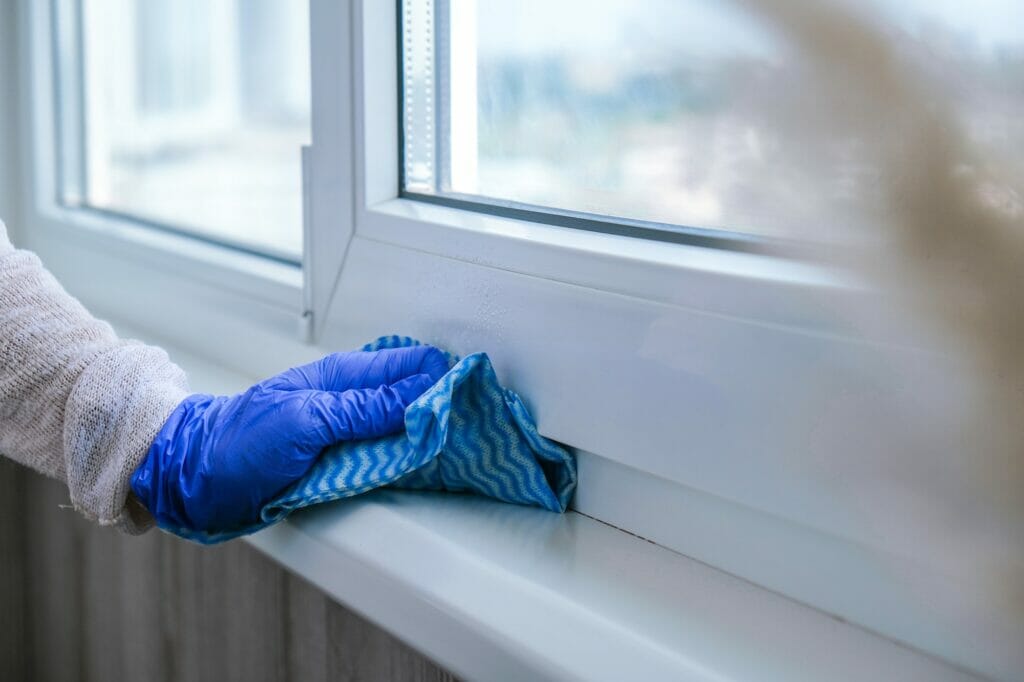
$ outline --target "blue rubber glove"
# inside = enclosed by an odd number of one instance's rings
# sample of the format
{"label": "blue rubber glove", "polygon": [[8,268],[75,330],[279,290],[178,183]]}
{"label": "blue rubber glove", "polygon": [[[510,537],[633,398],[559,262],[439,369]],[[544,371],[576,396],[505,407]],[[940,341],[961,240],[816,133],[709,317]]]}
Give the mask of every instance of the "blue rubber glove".
{"label": "blue rubber glove", "polygon": [[212,532],[236,531],[258,523],[261,507],[307,472],[323,449],[342,441],[374,438],[401,431],[406,407],[445,374],[449,368],[443,352],[426,345],[369,352],[338,353],[272,377],[235,396],[192,395],[185,399],[168,418],[130,482],[133,491],[162,527]]}

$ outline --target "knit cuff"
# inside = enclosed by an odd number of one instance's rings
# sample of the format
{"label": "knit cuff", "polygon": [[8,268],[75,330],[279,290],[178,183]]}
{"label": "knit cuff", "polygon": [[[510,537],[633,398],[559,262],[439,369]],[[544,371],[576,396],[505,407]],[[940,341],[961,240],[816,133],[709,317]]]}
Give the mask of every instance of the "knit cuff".
{"label": "knit cuff", "polygon": [[68,484],[72,503],[77,510],[102,525],[112,525],[130,534],[142,533],[154,524],[146,508],[130,493],[130,478],[146,455],[153,440],[172,411],[189,394],[184,372],[170,361],[163,350],[129,340],[97,357],[79,376],[68,400],[65,416],[64,441]]}

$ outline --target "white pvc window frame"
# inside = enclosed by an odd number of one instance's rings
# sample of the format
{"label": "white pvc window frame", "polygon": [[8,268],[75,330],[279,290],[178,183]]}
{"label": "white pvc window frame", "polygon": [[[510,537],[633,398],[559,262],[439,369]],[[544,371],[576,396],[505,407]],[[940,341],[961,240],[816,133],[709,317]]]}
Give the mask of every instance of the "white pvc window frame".
{"label": "white pvc window frame", "polygon": [[[399,170],[400,155],[397,47],[398,8],[392,2],[356,2],[355,157],[356,170],[355,225],[356,235],[424,250],[444,256],[484,263],[541,277],[658,300],[683,300],[676,297],[697,279],[711,278],[727,288],[741,283],[755,299],[769,289],[791,301],[796,288],[812,291],[843,289],[857,292],[858,288],[822,268],[789,259],[597,233],[485,214],[469,209],[432,205],[401,197]],[[731,289],[714,302],[702,297],[702,305],[726,311],[740,305],[744,313],[773,317],[758,300],[736,296]],[[330,103],[329,117],[338,119],[345,114],[343,103]],[[486,253],[501,253],[496,258],[480,260]]]}
{"label": "white pvc window frame", "polygon": [[[21,47],[27,67],[23,76],[30,91],[21,113],[30,130],[25,169],[31,182],[25,217],[37,227],[31,236],[113,247],[166,263],[169,270],[189,279],[199,277],[277,304],[297,308],[294,313],[314,325],[318,337],[352,236],[357,235],[546,278],[656,300],[696,304],[705,309],[782,319],[779,302],[793,301],[794,293],[849,288],[822,268],[777,258],[653,242],[526,222],[400,198],[398,182],[397,9],[391,2],[344,3],[312,0],[313,147],[306,156],[306,245],[301,269],[190,236],[159,232],[130,217],[97,214],[61,205],[57,198],[61,162],[54,132],[67,123],[59,120],[52,36],[54,18],[50,2],[22,4],[27,39]],[[722,288],[717,301],[687,295],[695,282]],[[353,35],[353,41],[339,40],[339,35]],[[735,286],[750,294],[737,297]]]}
{"label": "white pvc window frame", "polygon": [[[353,4],[351,46],[326,45],[354,64],[351,98],[320,101],[313,119],[353,119],[351,231],[337,286],[316,328],[321,340],[351,342],[375,332],[406,331],[463,352],[487,347],[501,375],[530,399],[542,432],[581,450],[582,482],[575,508],[839,615],[967,666],[994,670],[1012,660],[1016,625],[1004,630],[996,615],[949,597],[945,577],[920,568],[921,555],[938,549],[921,546],[909,525],[882,541],[846,518],[833,502],[843,495],[843,461],[885,470],[884,454],[863,449],[859,433],[898,442],[902,407],[917,402],[926,424],[952,424],[947,404],[919,400],[920,392],[936,391],[954,375],[929,352],[927,333],[906,323],[886,296],[830,268],[791,258],[631,238],[521,220],[403,198],[399,184],[398,3],[363,0]],[[809,425],[804,417],[822,397],[848,393],[864,398]],[[964,645],[965,612],[989,636],[985,655]],[[936,601],[925,607],[886,574],[912,577]],[[326,154],[314,130],[313,159]],[[924,437],[943,443],[942,427]],[[831,464],[818,471],[824,452]],[[850,314],[864,324],[853,329]]]}

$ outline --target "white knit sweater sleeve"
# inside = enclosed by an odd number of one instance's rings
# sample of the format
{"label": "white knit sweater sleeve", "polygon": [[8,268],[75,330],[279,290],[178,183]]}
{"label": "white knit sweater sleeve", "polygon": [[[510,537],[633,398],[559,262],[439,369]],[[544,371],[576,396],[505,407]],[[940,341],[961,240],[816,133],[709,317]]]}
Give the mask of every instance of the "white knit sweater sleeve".
{"label": "white knit sweater sleeve", "polygon": [[0,453],[67,484],[73,506],[90,519],[136,534],[152,526],[152,517],[130,493],[130,478],[168,416],[189,392],[184,373],[158,348],[119,339],[108,324],[96,319],[56,281],[34,254],[13,248],[0,221]]}

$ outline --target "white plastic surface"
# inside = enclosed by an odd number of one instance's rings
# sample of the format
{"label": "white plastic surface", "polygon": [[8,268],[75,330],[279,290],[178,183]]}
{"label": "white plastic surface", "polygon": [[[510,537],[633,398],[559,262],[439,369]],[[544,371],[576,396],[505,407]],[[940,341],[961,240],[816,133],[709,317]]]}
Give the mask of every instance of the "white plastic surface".
{"label": "white plastic surface", "polygon": [[[576,512],[562,515],[465,496],[384,491],[312,509],[246,539],[260,550],[468,680],[510,680],[954,680],[971,678],[949,665]],[[173,357],[188,370],[195,389],[223,393],[243,389],[251,380],[184,351],[171,349]],[[586,455],[581,472],[599,494],[607,484],[606,473],[627,477],[607,463]]]}
{"label": "white plastic surface", "polygon": [[[760,286],[762,299],[780,305],[739,315],[708,312],[721,300],[743,300],[730,286],[734,274],[677,273],[679,285],[689,285],[676,301],[653,301],[355,236],[322,338],[337,347],[352,347],[384,330],[398,330],[462,354],[486,348],[502,380],[526,398],[542,434],[643,474],[619,485],[605,476],[605,502],[589,512],[683,549],[694,557],[973,670],[1008,680],[1023,667],[1024,618],[992,576],[1014,576],[1023,547],[1010,508],[1000,508],[972,471],[998,465],[960,446],[964,404],[974,390],[955,361],[938,353],[897,343],[913,337],[913,328],[894,323],[873,329],[880,338],[870,341],[857,333],[850,311],[811,305],[810,286],[795,289],[788,304],[776,284]],[[622,515],[621,509],[645,509],[644,514]]]}
{"label": "white plastic surface", "polygon": [[253,545],[465,678],[475,680],[933,680],[968,679],[954,669],[826,615],[576,513],[557,515],[541,510],[507,505],[469,496],[384,491],[313,509],[250,538]]}

